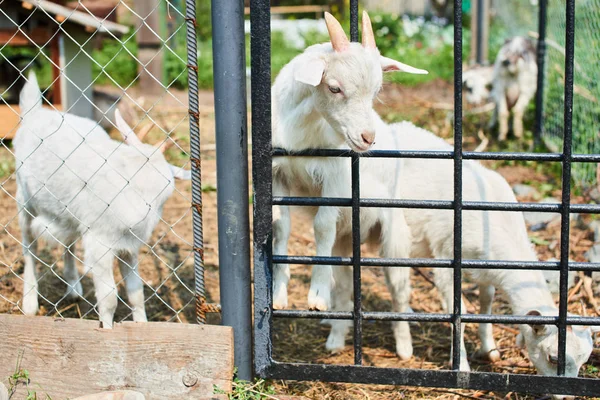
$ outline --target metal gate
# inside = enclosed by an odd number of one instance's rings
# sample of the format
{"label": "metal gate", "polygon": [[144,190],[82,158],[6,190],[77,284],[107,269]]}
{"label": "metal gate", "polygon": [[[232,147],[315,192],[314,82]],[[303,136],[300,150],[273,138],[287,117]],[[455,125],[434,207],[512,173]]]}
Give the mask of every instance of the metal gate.
{"label": "metal gate", "polygon": [[[538,391],[579,395],[600,395],[600,385],[594,379],[460,371],[460,352],[454,350],[451,370],[423,370],[370,367],[362,366],[363,360],[361,338],[363,321],[403,321],[448,322],[453,326],[453,348],[460,348],[459,334],[462,323],[554,324],[559,330],[558,375],[564,375],[567,326],[572,325],[600,325],[600,318],[567,316],[567,280],[569,271],[600,271],[600,264],[568,262],[570,213],[600,213],[600,205],[570,204],[571,163],[576,162],[600,162],[600,155],[572,154],[572,125],[575,0],[566,0],[566,59],[565,68],[564,147],[562,153],[483,153],[462,151],[462,118],[454,118],[454,151],[372,151],[365,155],[342,150],[314,150],[292,153],[271,147],[270,5],[268,0],[251,0],[252,108],[252,157],[254,197],[254,369],[259,376],[276,379],[311,380],[527,392]],[[533,211],[559,213],[561,217],[561,259],[557,262],[518,262],[463,259],[461,252],[462,212],[468,210],[505,211]],[[385,259],[360,257],[360,207],[387,207],[454,210],[454,259]],[[461,274],[463,269],[490,268],[560,270],[560,300],[558,317],[468,314],[461,310]],[[362,266],[452,268],[454,272],[454,303],[451,314],[367,312],[361,308],[361,270]],[[511,203],[462,201],[462,160],[524,160],[562,163],[562,198],[560,204]],[[353,257],[317,257],[272,255],[272,205],[301,206],[335,206],[352,208]],[[452,159],[454,163],[454,199],[450,201],[360,199],[359,194],[359,165],[361,157],[421,158],[426,159]],[[354,281],[354,310],[346,312],[322,312],[299,310],[274,310],[272,306],[272,267],[274,263],[317,265],[352,265]],[[351,319],[354,324],[354,365],[323,365],[279,362],[273,359],[273,320],[279,318]],[[352,167],[352,198],[272,197],[272,157],[350,157]],[[456,116],[462,116],[462,0],[454,0],[454,111]],[[358,41],[358,0],[350,0],[351,41]]]}

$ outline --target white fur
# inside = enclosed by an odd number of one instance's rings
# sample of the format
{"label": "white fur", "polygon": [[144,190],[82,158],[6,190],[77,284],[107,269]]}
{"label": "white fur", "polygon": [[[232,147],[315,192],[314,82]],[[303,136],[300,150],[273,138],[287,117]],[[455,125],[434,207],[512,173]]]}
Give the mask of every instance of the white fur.
{"label": "white fur", "polygon": [[117,291],[113,275],[113,262],[116,256],[125,282],[134,321],[146,321],[144,303],[143,284],[137,270],[139,248],[147,242],[161,217],[163,205],[174,189],[174,172],[186,176],[181,170],[167,162],[159,149],[141,142],[122,119],[117,118],[117,125],[128,144],[112,140],[104,130],[92,120],[41,108],[41,95],[35,76],[32,72],[21,94],[20,104],[23,120],[14,140],[16,163],[17,197],[25,263],[23,309],[26,314],[36,314],[38,310],[38,296],[35,266],[37,238],[43,235],[69,249],[65,253],[65,276],[69,285],[68,294],[75,297],[82,294],[81,285],[73,254],[75,242],[81,239],[83,244],[85,269],[92,272],[100,321],[105,328],[112,328],[114,312],[117,306]]}
{"label": "white fur", "polygon": [[465,97],[468,103],[476,105],[483,103],[490,99],[491,95],[491,90],[493,79],[494,68],[490,66],[479,66],[465,70],[462,77],[463,89],[465,93]]}
{"label": "white fur", "polygon": [[[376,68],[376,55],[355,44],[345,53],[333,53],[329,44],[310,47],[283,68],[273,87],[273,146],[294,150],[319,148],[388,149],[451,150],[443,140],[408,122],[387,126],[372,108],[373,98],[381,83],[381,69]],[[415,210],[362,208],[360,216],[361,239],[379,242],[383,257],[420,257],[453,258],[453,215],[451,210]],[[451,160],[434,160],[363,158],[360,163],[360,188],[362,198],[398,198],[440,200],[451,200],[453,191],[453,165]],[[522,213],[464,211],[463,216],[463,255],[465,259],[537,260],[529,242]],[[304,196],[351,197],[350,161],[346,158],[289,157],[273,159],[273,191],[276,196],[300,195]],[[481,313],[489,314],[495,286],[508,293],[515,315],[538,309],[545,315],[556,315],[557,311],[541,271],[511,271],[494,269],[469,271],[471,276],[481,287]],[[308,305],[312,309],[352,310],[352,277],[351,268],[322,266],[313,269]],[[349,256],[352,252],[350,209],[318,206],[312,209],[318,256]],[[465,200],[516,201],[511,189],[501,176],[472,161],[466,161],[463,173],[463,195]],[[386,268],[386,279],[393,298],[393,311],[407,312],[410,293],[410,268]],[[288,207],[275,207],[273,254],[286,254],[290,230],[290,220]],[[583,340],[572,338],[568,345],[569,356],[575,360],[568,373],[576,372],[590,354],[591,334],[589,328],[582,328]],[[290,276],[288,265],[274,265],[274,308],[287,307],[287,284]],[[321,82],[315,86],[294,79],[294,71],[307,66],[315,56],[326,60]],[[412,346],[408,323],[396,321],[393,326],[398,355],[402,358],[412,357]],[[438,268],[435,279],[447,309],[452,306],[452,270]],[[350,321],[328,321],[333,326],[326,347],[334,351],[343,348]],[[482,351],[498,359],[490,324],[481,324]],[[372,128],[376,144],[367,147],[360,144],[360,132]],[[349,95],[337,98],[328,91],[331,85],[349,87]],[[524,339],[530,348],[546,355],[546,348],[535,343],[531,334]],[[544,360],[542,356],[534,361],[539,372],[550,373]],[[461,339],[462,369],[469,369],[464,344]],[[328,291],[335,283],[333,299]]]}
{"label": "white fur", "polygon": [[513,132],[518,139],[523,135],[523,115],[529,103],[535,95],[537,87],[537,68],[535,48],[532,42],[524,37],[515,37],[506,41],[495,59],[492,95],[496,104],[495,112],[490,125],[494,126],[499,118],[499,140],[505,140],[508,132],[508,121],[511,109],[513,113]]}

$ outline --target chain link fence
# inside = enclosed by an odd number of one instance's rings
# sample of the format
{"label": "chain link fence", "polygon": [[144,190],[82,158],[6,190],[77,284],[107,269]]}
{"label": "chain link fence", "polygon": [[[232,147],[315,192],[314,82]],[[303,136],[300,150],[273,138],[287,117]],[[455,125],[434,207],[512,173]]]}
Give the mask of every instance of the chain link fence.
{"label": "chain link fence", "polygon": [[[600,0],[584,0],[576,2],[575,58],[573,126],[573,153],[578,154],[594,154],[600,152],[599,136],[600,132],[600,87],[597,81],[598,73],[597,63],[600,58]],[[542,139],[551,152],[562,152],[562,137],[564,129],[564,76],[566,21],[564,10],[564,2],[548,1],[546,44],[546,58],[544,86],[544,107]],[[538,13],[538,1],[501,0],[493,2],[493,9],[498,23],[502,25],[509,36],[528,35],[532,32],[537,32]],[[574,163],[572,173],[573,179],[577,186],[586,189],[597,184],[596,167],[593,163]]]}
{"label": "chain link fence", "polygon": [[[114,312],[114,322],[130,319],[191,322],[195,319],[194,263],[192,189],[190,182],[190,144],[187,82],[188,74],[185,9],[181,1],[64,1],[0,1],[0,139],[0,204],[0,312],[100,319],[106,324]],[[20,95],[22,87],[35,88],[28,71],[34,71],[43,97],[45,112]],[[117,109],[140,139],[118,133],[115,113]]]}

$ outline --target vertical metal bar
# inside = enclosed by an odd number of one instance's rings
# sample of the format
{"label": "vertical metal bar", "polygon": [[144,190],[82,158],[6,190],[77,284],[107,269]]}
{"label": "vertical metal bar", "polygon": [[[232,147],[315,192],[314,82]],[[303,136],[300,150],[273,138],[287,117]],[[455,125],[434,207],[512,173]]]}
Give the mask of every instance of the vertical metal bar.
{"label": "vertical metal bar", "polygon": [[477,15],[477,39],[476,56],[476,60],[477,64],[483,64],[485,58],[483,53],[484,44],[483,46],[484,39],[485,9],[485,0],[477,0],[477,5],[476,9]]}
{"label": "vertical metal bar", "polygon": [[358,25],[359,27],[358,18],[359,11],[358,8],[358,0],[350,0],[350,31],[351,41],[358,42],[359,38]]}
{"label": "vertical metal bar", "polygon": [[199,120],[198,81],[197,66],[197,46],[195,8],[195,0],[186,0],[186,19],[187,31],[186,31],[188,67],[189,122],[190,126],[190,156],[192,172],[192,203],[194,266],[196,309],[196,321],[203,325],[206,321],[204,307],[206,303],[205,293],[204,270],[203,233],[201,180],[201,166]]}
{"label": "vertical metal bar", "polygon": [[217,162],[217,172],[218,184],[217,190],[218,210],[219,256],[220,287],[223,324],[234,328],[234,361],[240,379],[248,380],[252,378],[252,354],[251,281],[249,251],[249,225],[246,82],[244,18],[244,5],[242,0],[223,1],[212,0],[214,85]]}
{"label": "vertical metal bar", "polygon": [[454,235],[454,248],[453,267],[454,271],[453,328],[453,346],[452,369],[456,370],[460,370],[461,316],[461,284],[462,278],[461,274],[462,252],[462,0],[455,0],[454,5],[454,15],[455,19],[454,26],[454,202],[453,206],[454,212],[454,225],[453,229]]}
{"label": "vertical metal bar", "polygon": [[[362,365],[362,310],[361,279],[361,267],[360,260],[361,256],[360,219],[360,159],[358,154],[353,154],[351,158],[352,200],[352,235],[353,257],[353,278],[354,300],[354,327],[353,331],[354,341],[354,363],[357,365]],[[351,12],[350,29],[352,41],[358,41],[358,0],[351,0]]]}
{"label": "vertical metal bar", "polygon": [[361,257],[360,213],[360,170],[359,157],[356,153],[351,156],[352,198],[352,235],[353,257],[353,280],[354,302],[354,361],[356,365],[362,365],[362,304],[361,265],[360,261]]}
{"label": "vertical metal bar", "polygon": [[272,362],[272,281],[272,199],[271,118],[271,63],[270,0],[250,0],[251,36],[251,87],[252,133],[253,214],[254,266],[254,315],[255,321],[254,336],[254,362],[255,372],[262,377]]}
{"label": "vertical metal bar", "polygon": [[545,63],[546,47],[547,15],[548,0],[540,0],[539,4],[538,27],[537,59],[538,76],[537,77],[537,87],[535,103],[535,117],[534,140],[534,146],[537,148],[541,143],[541,136],[543,131],[544,93]]}
{"label": "vertical metal bar", "polygon": [[574,80],[574,57],[575,35],[575,0],[567,0],[566,5],[565,87],[564,106],[563,168],[562,172],[561,229],[560,274],[559,315],[558,330],[559,328],[558,345],[558,375],[564,375],[566,354],[566,335],[567,327],[566,323],[567,309],[569,241],[570,231],[570,200],[571,178],[572,144],[572,123]]}

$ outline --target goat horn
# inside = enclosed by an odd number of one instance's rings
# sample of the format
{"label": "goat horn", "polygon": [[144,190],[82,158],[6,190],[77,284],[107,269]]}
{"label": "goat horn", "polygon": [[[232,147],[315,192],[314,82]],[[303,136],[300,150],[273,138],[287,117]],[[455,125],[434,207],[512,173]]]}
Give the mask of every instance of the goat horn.
{"label": "goat horn", "polygon": [[363,47],[368,48],[375,49],[377,48],[370,18],[369,17],[367,11],[363,10],[362,25],[362,43]]}
{"label": "goat horn", "polygon": [[137,135],[137,136],[140,140],[140,141],[144,139],[145,136],[153,129],[155,125],[153,121],[151,124],[147,125],[143,128],[141,129]]}
{"label": "goat horn", "polygon": [[326,24],[329,34],[331,42],[333,49],[337,52],[342,52],[348,49],[350,43],[342,27],[338,21],[329,13],[325,11],[325,16]]}

